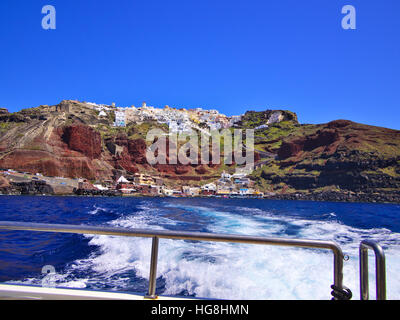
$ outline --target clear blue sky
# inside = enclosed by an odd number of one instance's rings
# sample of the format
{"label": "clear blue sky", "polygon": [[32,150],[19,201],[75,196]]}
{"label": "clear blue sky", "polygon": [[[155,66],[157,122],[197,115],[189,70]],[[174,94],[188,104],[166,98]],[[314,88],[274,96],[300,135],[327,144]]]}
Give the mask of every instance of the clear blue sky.
{"label": "clear blue sky", "polygon": [[[336,119],[346,119],[369,124],[400,129],[400,0],[261,0],[257,1],[215,0],[211,1],[173,0],[113,0],[0,0],[0,106],[14,111],[43,104],[55,104],[64,99],[72,99],[125,106],[140,105],[142,101],[158,107],[164,106],[216,108],[227,115],[241,114],[248,110],[283,108],[297,112],[301,123],[321,123]],[[341,8],[348,3],[357,9],[357,30],[343,30],[341,26]],[[57,29],[45,31],[41,28],[42,6],[52,4],[57,10]]]}

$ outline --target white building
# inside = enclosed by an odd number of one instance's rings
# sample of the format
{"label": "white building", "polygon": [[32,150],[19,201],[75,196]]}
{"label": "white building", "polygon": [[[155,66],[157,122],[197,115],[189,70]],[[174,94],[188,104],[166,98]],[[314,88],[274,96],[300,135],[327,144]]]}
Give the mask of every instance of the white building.
{"label": "white building", "polygon": [[268,128],[268,125],[266,124],[262,124],[264,125],[261,125],[255,128],[255,130],[264,129],[264,128]]}
{"label": "white building", "polygon": [[188,121],[169,121],[168,123],[169,127],[169,131],[173,133],[190,133],[192,130],[192,126],[190,122]]}
{"label": "white building", "polygon": [[126,118],[125,111],[120,109],[115,111],[115,119],[114,126],[119,127],[125,127],[126,125]]}
{"label": "white building", "polygon": [[227,174],[224,170],[221,175],[221,179],[224,179],[229,180],[233,177],[228,173]]}
{"label": "white building", "polygon": [[230,120],[230,125],[232,126],[236,123],[241,121],[242,117],[243,116],[233,116],[229,118]]}
{"label": "white building", "polygon": [[99,190],[105,191],[110,190],[108,188],[103,186],[99,184],[96,184],[93,186]]}
{"label": "white building", "polygon": [[123,176],[121,176],[117,181],[117,183],[129,183],[129,181]]}
{"label": "white building", "polygon": [[234,179],[241,179],[247,177],[247,173],[245,172],[238,172],[238,171],[234,173],[231,177]]}
{"label": "white building", "polygon": [[165,188],[164,189],[163,187],[162,192],[165,196],[173,196],[174,192],[174,190]]}
{"label": "white building", "polygon": [[214,193],[217,189],[217,186],[213,183],[208,183],[210,184],[203,185],[201,188],[202,190],[207,191],[214,191]]}

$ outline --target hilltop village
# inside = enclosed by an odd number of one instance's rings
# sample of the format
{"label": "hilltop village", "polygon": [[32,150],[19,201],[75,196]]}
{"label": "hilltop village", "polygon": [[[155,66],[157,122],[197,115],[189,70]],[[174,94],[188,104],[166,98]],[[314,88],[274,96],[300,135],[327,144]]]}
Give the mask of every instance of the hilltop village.
{"label": "hilltop village", "polygon": [[[82,177],[73,178],[69,177],[57,177],[46,175],[42,172],[27,172],[11,169],[3,169],[0,173],[3,177],[3,184],[2,189],[4,193],[27,194],[56,194],[140,196],[195,197],[199,196],[232,197],[263,197],[264,193],[256,189],[252,180],[245,173],[238,171],[229,172],[222,171],[219,176],[215,174],[208,181],[197,183],[191,181],[187,186],[183,183],[167,183],[168,175],[150,174],[146,172],[139,172],[125,171],[115,175],[112,179],[89,179]],[[205,110],[201,108],[189,109],[182,108],[178,109],[167,106],[160,108],[149,106],[144,102],[141,107],[130,106],[126,108],[118,107],[113,103],[109,105],[83,102],[84,107],[93,110],[99,121],[111,118],[113,128],[124,128],[130,124],[153,123],[164,124],[170,133],[186,133],[192,130],[208,132],[212,130],[228,129],[240,122],[242,116],[233,116],[229,117],[214,110]],[[52,108],[44,105],[42,109],[52,112],[73,112],[70,104],[63,103]],[[280,121],[279,111],[269,121]],[[116,153],[123,152],[123,147],[116,145]]]}
{"label": "hilltop village", "polygon": [[[267,109],[263,111],[249,111],[237,116],[227,116],[212,108],[153,107],[144,103],[139,107],[121,107],[113,103],[109,105],[73,100],[64,100],[56,105],[42,105],[11,113],[6,108],[0,108],[0,194],[110,195],[131,196],[161,196],[176,197],[180,196],[219,197],[261,197],[273,199],[341,201],[392,202],[400,203],[400,131],[387,128],[377,127],[341,119],[319,124],[300,124],[295,112],[279,109]],[[232,131],[254,129],[254,171],[245,171],[239,162],[225,162],[226,157],[232,157],[232,151],[224,151],[225,138],[219,140],[221,154],[215,153],[220,162],[209,161],[196,163],[172,162],[151,164],[147,160],[147,152],[154,142],[147,139],[147,133],[154,129],[161,130],[168,141],[169,147],[171,143],[180,148],[188,142],[170,139],[176,134],[194,132],[209,133],[213,130]],[[169,157],[168,150],[160,152],[162,156]],[[247,144],[242,150],[248,151]]]}
{"label": "hilltop village", "polygon": [[205,128],[212,130],[218,130],[232,127],[236,123],[240,121],[242,116],[233,116],[229,117],[223,114],[221,114],[216,110],[205,110],[201,108],[191,109],[179,108],[181,109],[172,108],[167,105],[163,108],[156,108],[152,106],[147,106],[146,102],[143,102],[141,107],[137,108],[134,106],[124,108],[122,107],[116,107],[114,102],[111,106],[104,105],[100,105],[93,103],[86,103],[99,112],[99,117],[106,117],[108,113],[113,112],[115,116],[115,120],[114,125],[118,127],[124,127],[128,124],[133,122],[137,123],[149,121],[155,121],[159,123],[168,125],[170,132],[188,132],[193,129],[201,130]]}
{"label": "hilltop village", "polygon": [[[224,171],[219,179],[203,185],[193,186],[188,186],[184,185],[177,188],[170,188],[165,185],[162,177],[138,173],[128,177],[120,176],[112,185],[110,180],[101,184],[88,185],[87,181],[80,183],[78,189],[74,192],[77,194],[97,194],[115,192],[124,195],[146,195],[175,197],[182,196],[188,197],[203,196],[230,197],[263,197],[264,193],[254,189],[254,181],[247,177],[247,174],[238,172],[231,174]],[[141,107],[116,107],[115,102],[111,106],[90,103],[86,103],[94,108],[98,113],[98,117],[105,117],[112,111],[115,117],[114,127],[124,127],[130,123],[140,123],[152,121],[167,125],[170,133],[187,133],[193,130],[203,131],[207,129],[211,131],[231,128],[241,121],[242,115],[229,117],[214,109],[210,110],[206,110],[201,108],[190,109],[180,108],[172,108],[167,105],[163,108],[158,108],[151,106],[147,106],[146,102],[143,102]],[[281,121],[283,117],[280,111],[276,111],[266,124],[259,127],[262,128],[268,127],[269,124]]]}

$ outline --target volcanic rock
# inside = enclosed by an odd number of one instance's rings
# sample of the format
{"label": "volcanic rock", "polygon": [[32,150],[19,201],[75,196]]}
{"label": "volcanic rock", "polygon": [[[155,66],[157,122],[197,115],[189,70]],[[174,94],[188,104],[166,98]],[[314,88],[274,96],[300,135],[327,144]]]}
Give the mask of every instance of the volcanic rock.
{"label": "volcanic rock", "polygon": [[73,150],[80,152],[85,155],[91,159],[98,159],[100,156],[102,151],[101,138],[100,134],[90,127],[83,125],[72,125],[74,126],[69,126],[64,129],[64,133],[62,137],[63,141],[68,144],[68,147]]}

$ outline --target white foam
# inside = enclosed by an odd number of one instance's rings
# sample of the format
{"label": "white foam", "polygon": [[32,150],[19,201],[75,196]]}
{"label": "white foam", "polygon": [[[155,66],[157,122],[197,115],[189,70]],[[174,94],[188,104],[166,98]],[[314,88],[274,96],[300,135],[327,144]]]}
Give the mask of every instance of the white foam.
{"label": "white foam", "polygon": [[[177,295],[183,292],[200,297],[231,299],[329,299],[333,277],[333,256],[329,251],[256,245],[202,242],[194,242],[161,239],[158,263],[158,277],[162,277],[165,282],[165,291],[160,293],[171,295]],[[400,299],[400,234],[382,228],[368,229],[360,229],[348,226],[334,220],[321,221],[278,215],[258,209],[244,208],[242,215],[228,213],[209,208],[194,206],[182,206],[167,204],[172,207],[210,219],[211,223],[207,226],[210,232],[243,234],[248,235],[294,237],[285,233],[287,226],[296,227],[297,232],[296,237],[307,239],[334,240],[340,244],[345,254],[349,255],[350,260],[344,262],[344,285],[351,289],[355,299],[359,299],[358,246],[362,239],[373,239],[385,247],[387,263],[387,294],[389,299]],[[125,286],[129,279],[122,275],[129,271],[134,271],[137,277],[149,279],[151,239],[102,236],[88,236],[90,240],[89,244],[99,248],[99,252],[94,253],[86,259],[78,260],[72,264],[65,277],[67,285],[87,285],[89,280],[85,277],[71,279],[67,276],[86,271],[94,272],[96,276],[89,282],[107,281],[113,276],[112,285],[116,289]],[[160,225],[173,225],[177,223],[174,219],[160,216],[160,210],[145,202],[139,211],[112,221],[110,225],[131,228],[163,229]],[[374,299],[374,261],[371,253],[370,270],[370,298]],[[335,212],[328,215],[334,216]]]}

